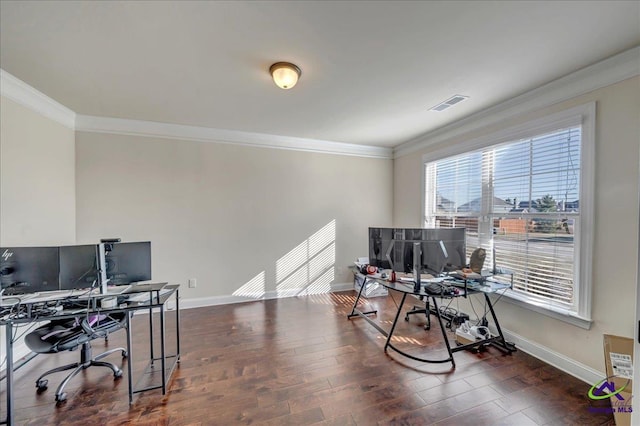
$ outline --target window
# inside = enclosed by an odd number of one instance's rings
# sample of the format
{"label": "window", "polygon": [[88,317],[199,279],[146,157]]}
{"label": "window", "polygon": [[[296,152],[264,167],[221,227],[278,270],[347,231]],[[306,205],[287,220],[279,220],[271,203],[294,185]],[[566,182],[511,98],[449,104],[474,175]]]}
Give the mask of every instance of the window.
{"label": "window", "polygon": [[588,328],[590,315],[590,266],[592,210],[590,202],[593,176],[593,133],[594,105],[588,105],[480,140],[461,143],[462,152],[441,152],[425,157],[425,188],[424,223],[426,227],[467,227],[467,256],[477,247],[481,247],[494,255],[486,257],[485,267],[493,268],[493,264],[514,271],[514,287],[508,294],[511,298],[541,310],[575,318],[574,323]]}

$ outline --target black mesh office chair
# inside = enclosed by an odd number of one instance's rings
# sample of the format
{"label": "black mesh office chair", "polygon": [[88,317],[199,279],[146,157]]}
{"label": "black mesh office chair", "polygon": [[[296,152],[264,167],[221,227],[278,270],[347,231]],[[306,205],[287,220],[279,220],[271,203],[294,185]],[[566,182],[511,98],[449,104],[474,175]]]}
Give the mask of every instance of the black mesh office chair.
{"label": "black mesh office chair", "polygon": [[66,384],[81,371],[92,366],[100,366],[110,368],[116,379],[122,377],[123,371],[112,363],[105,362],[99,360],[113,353],[121,351],[123,357],[127,357],[127,351],[121,347],[109,350],[95,357],[92,357],[91,341],[98,338],[107,338],[109,334],[125,327],[126,312],[107,315],[91,315],[81,318],[53,321],[29,333],[25,338],[25,343],[34,352],[43,354],[48,353],[56,353],[69,350],[73,350],[81,346],[80,361],[52,369],[41,375],[35,382],[39,392],[47,388],[48,380],[43,377],[53,373],[69,370],[73,370],[58,386],[55,396],[55,400],[60,403],[66,400],[67,395],[63,390]]}

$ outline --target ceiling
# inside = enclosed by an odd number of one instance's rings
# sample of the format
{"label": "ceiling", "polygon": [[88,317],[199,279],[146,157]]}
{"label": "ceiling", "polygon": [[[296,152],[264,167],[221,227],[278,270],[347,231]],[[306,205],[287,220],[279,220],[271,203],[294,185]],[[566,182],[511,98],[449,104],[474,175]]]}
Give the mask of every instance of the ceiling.
{"label": "ceiling", "polygon": [[[234,1],[230,2],[142,1],[138,2],[2,1],[0,5],[0,67],[79,114],[150,121],[384,147],[395,146],[640,44],[640,1],[608,1],[455,1],[442,2],[358,1]],[[301,80],[292,90],[281,90],[271,82],[268,67],[276,61],[292,61],[302,69]],[[471,98],[441,113],[428,109],[456,94]]]}

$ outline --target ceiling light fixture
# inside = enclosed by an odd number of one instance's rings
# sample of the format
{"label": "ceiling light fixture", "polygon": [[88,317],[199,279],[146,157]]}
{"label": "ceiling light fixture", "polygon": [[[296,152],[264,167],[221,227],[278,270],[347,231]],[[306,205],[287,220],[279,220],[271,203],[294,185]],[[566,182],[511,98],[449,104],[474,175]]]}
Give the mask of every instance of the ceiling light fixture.
{"label": "ceiling light fixture", "polygon": [[291,63],[285,62],[278,62],[271,65],[269,70],[276,85],[283,89],[289,89],[295,86],[301,74],[301,71],[299,67]]}

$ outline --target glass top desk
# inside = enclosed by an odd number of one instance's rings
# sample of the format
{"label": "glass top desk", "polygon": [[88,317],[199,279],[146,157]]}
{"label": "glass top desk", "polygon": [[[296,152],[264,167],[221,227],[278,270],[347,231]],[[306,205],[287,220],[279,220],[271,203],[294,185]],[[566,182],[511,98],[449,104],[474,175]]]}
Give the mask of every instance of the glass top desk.
{"label": "glass top desk", "polygon": [[[168,383],[180,359],[180,329],[179,284],[158,286],[148,285],[135,286],[122,295],[130,298],[119,305],[111,308],[101,308],[99,300],[112,295],[88,295],[79,291],[53,292],[49,294],[42,293],[36,297],[26,298],[5,296],[3,300],[17,299],[21,302],[3,306],[5,311],[9,308],[0,318],[0,326],[5,326],[6,352],[6,367],[4,379],[6,380],[6,420],[0,420],[0,424],[14,425],[13,389],[14,373],[35,356],[27,356],[26,362],[14,366],[13,349],[15,342],[13,328],[20,325],[42,321],[79,317],[92,314],[106,314],[120,312],[128,313],[125,318],[128,382],[129,403],[133,404],[133,394],[161,388],[163,396],[166,394]],[[149,315],[149,360],[145,369],[134,387],[132,367],[134,360],[131,316],[138,311],[147,311]],[[176,353],[168,354],[166,348],[165,318],[169,300],[175,300]],[[159,312],[159,345],[160,353],[154,352],[154,312]],[[81,309],[75,307],[65,308],[65,301],[83,301],[87,308]],[[42,316],[39,306],[61,306],[62,310],[50,310],[52,313]]]}
{"label": "glass top desk", "polygon": [[[420,287],[419,291],[414,291],[414,282],[400,281],[392,282],[367,275],[354,302],[351,313],[347,315],[348,319],[359,317],[364,319],[386,337],[384,348],[385,353],[389,348],[402,355],[413,360],[430,363],[445,363],[450,362],[455,369],[454,353],[463,350],[477,348],[488,345],[492,345],[504,352],[511,353],[516,350],[513,344],[508,343],[505,339],[489,295],[503,292],[512,287],[512,275],[508,273],[498,275],[511,275],[509,282],[500,282],[490,280],[495,274],[484,274],[478,279],[471,280],[462,278],[447,277],[437,280],[450,285],[459,290],[452,294],[436,294],[426,291],[424,281]],[[446,358],[436,359],[415,356],[400,349],[392,344],[391,340],[406,299],[408,295],[417,296],[426,301],[426,309],[419,311],[425,313],[428,321],[426,329],[430,328],[431,321],[429,316],[434,315],[438,320],[448,355]],[[467,297],[475,294],[483,296],[492,318],[497,334],[486,339],[480,340],[467,344],[451,347],[437,299],[451,299],[459,297]],[[362,292],[368,281],[377,283],[391,290],[402,294],[402,298],[398,306],[394,320],[389,331],[384,329],[368,316],[378,312],[374,310],[365,312],[358,310],[358,305]],[[408,314],[417,312],[412,310],[404,316],[408,321]]]}

